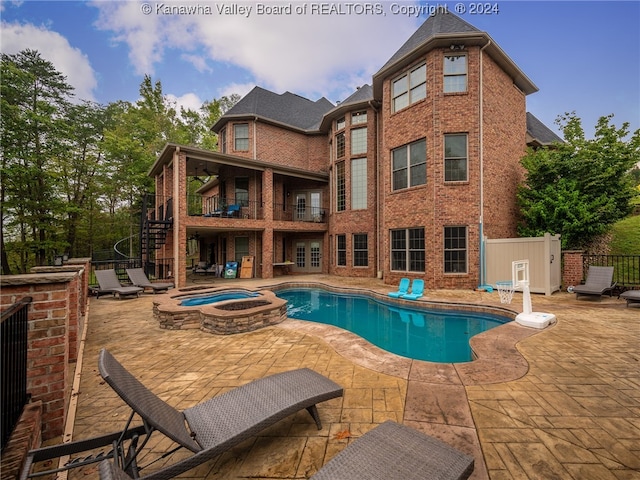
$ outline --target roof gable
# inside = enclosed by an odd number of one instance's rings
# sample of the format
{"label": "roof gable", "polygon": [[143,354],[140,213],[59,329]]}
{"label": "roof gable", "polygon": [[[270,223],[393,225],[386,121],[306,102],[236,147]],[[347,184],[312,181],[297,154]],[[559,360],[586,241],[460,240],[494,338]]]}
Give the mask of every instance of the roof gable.
{"label": "roof gable", "polygon": [[228,121],[232,118],[253,117],[258,117],[298,129],[306,131],[317,129],[322,119],[323,115],[334,107],[330,101],[323,97],[315,102],[290,92],[278,94],[256,86],[213,125],[212,130],[217,131]]}
{"label": "roof gable", "polygon": [[527,134],[531,138],[527,140],[529,144],[544,146],[552,145],[554,143],[564,143],[564,140],[556,134],[535,116],[528,111],[526,114],[526,122]]}

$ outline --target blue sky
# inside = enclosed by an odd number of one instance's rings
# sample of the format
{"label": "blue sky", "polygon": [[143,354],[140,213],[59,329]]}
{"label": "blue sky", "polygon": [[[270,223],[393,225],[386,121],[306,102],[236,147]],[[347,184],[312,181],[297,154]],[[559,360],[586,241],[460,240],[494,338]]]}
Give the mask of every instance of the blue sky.
{"label": "blue sky", "polygon": [[[258,2],[169,0],[165,2],[114,0],[86,2],[62,1],[0,0],[0,51],[11,54],[26,48],[36,49],[66,75],[78,98],[106,103],[118,100],[136,101],[144,73],[162,82],[164,93],[179,104],[196,109],[203,101],[235,93],[245,95],[255,84],[279,93],[290,91],[314,100],[324,96],[334,103],[345,98],[360,85],[371,82],[371,77],[426,19],[396,12],[426,2],[340,2],[306,1],[278,2],[267,0],[259,3],[268,8],[292,6],[279,15],[258,12]],[[429,6],[443,5],[453,12],[463,4],[466,12],[460,16],[480,30],[486,31],[541,90],[527,97],[527,109],[557,132],[554,121],[561,113],[575,111],[582,120],[587,136],[591,136],[598,117],[614,113],[614,123],[630,122],[632,130],[640,128],[640,1],[504,1],[490,2],[492,14],[470,14],[477,2],[427,2]],[[167,14],[163,7],[191,7],[195,14]],[[320,11],[320,7],[343,11],[343,15]],[[366,14],[362,10],[370,6],[380,13]],[[220,8],[229,8],[234,14],[220,14]],[[295,11],[307,8],[306,15]]]}

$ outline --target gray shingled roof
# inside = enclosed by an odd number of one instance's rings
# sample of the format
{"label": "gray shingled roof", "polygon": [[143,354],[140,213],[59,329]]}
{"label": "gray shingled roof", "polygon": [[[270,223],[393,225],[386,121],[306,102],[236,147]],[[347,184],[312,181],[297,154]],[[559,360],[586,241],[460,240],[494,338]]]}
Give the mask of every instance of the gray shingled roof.
{"label": "gray shingled roof", "polygon": [[365,84],[360,87],[352,94],[340,103],[339,105],[345,105],[361,103],[366,102],[373,99],[373,90],[371,86],[367,84]]}
{"label": "gray shingled roof", "polygon": [[438,12],[434,15],[429,17],[385,64],[380,70],[381,71],[400,60],[408,54],[423,44],[432,37],[443,34],[452,34],[472,32],[482,32],[478,29],[454,14]]}
{"label": "gray shingled roof", "polygon": [[256,116],[306,131],[317,130],[324,114],[334,108],[333,104],[324,97],[314,102],[298,95],[288,92],[278,94],[256,86],[213,125],[212,130],[217,131],[228,121],[232,118]]}
{"label": "gray shingled roof", "polygon": [[543,123],[531,113],[527,112],[526,115],[526,124],[527,132],[535,141],[541,145],[550,145],[557,142],[564,143],[563,139],[557,135]]}

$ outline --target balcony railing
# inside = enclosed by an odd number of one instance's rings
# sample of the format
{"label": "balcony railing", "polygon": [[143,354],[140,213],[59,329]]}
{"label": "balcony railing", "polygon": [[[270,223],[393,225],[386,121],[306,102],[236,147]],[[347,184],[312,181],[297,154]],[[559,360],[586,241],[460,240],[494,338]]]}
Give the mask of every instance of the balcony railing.
{"label": "balcony railing", "polygon": [[238,218],[258,220],[264,219],[264,205],[262,201],[236,200],[232,198],[223,198],[216,196],[208,196],[191,195],[187,197],[187,210],[189,216],[200,216],[222,218]]}
{"label": "balcony railing", "polygon": [[298,221],[303,222],[307,222],[322,223],[326,221],[326,209],[319,207],[302,206],[294,204],[274,204],[274,220],[283,221],[290,221],[294,222]]}
{"label": "balcony railing", "polygon": [[24,405],[28,402],[27,385],[27,349],[28,327],[28,310],[32,297],[25,297],[1,313],[1,340],[0,347],[2,363],[1,368],[1,388],[0,392],[2,409],[1,418],[1,448],[4,448],[22,412]]}

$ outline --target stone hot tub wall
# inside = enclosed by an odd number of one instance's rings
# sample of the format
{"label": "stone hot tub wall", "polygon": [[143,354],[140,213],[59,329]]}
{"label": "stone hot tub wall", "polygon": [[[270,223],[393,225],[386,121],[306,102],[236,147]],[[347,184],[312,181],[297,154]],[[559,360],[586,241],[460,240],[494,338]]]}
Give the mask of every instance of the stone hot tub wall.
{"label": "stone hot tub wall", "polygon": [[[225,335],[251,331],[268,326],[280,323],[287,318],[286,301],[276,296],[273,292],[266,290],[258,290],[258,297],[219,301],[213,304],[196,306],[183,306],[179,303],[190,296],[188,292],[181,291],[177,294],[173,292],[160,295],[154,298],[153,313],[161,328],[177,330],[197,328],[210,333]],[[200,290],[192,295],[199,296],[224,292],[243,290],[235,288],[214,288],[212,289]]]}

